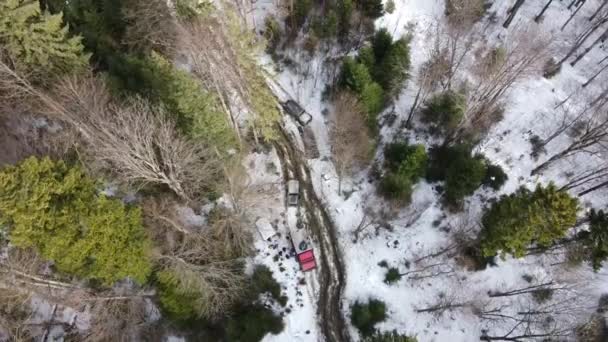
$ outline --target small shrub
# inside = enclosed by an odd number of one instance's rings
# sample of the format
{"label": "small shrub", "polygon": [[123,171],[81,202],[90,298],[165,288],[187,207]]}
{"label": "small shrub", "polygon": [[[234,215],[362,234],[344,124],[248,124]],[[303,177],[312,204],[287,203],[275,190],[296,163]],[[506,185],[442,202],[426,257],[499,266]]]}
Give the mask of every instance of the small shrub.
{"label": "small shrub", "polygon": [[265,20],[265,25],[264,36],[268,42],[267,49],[268,53],[274,53],[277,46],[280,41],[282,35],[282,31],[280,25],[274,16],[268,16]]}
{"label": "small shrub", "polygon": [[386,145],[384,152],[386,167],[392,171],[399,171],[414,181],[416,181],[423,176],[426,168],[428,158],[424,146],[420,144],[414,145],[410,145],[404,142],[398,142],[396,143],[391,143]]}
{"label": "small shrub", "polygon": [[264,265],[257,265],[251,277],[251,289],[253,296],[252,295],[254,301],[260,293],[270,293],[271,297],[279,302],[280,302],[281,298],[281,288],[273,276],[272,272],[269,268]]}
{"label": "small shrub", "polygon": [[385,8],[385,12],[391,14],[395,11],[395,7],[396,7],[394,0],[387,0],[387,1],[384,8]]}
{"label": "small shrub", "polygon": [[485,177],[486,167],[482,159],[478,158],[463,158],[455,161],[451,166],[451,168],[446,177],[445,184],[445,198],[448,204],[456,206],[460,206],[464,198],[473,194],[476,189],[480,187]]}
{"label": "small shrub", "polygon": [[379,191],[388,198],[409,201],[412,193],[412,185],[420,179],[424,174],[427,163],[427,155],[423,145],[409,145],[403,142],[392,143],[387,145],[384,152],[385,158],[385,164],[388,170],[387,174],[381,179]]}
{"label": "small shrub", "polygon": [[388,262],[385,260],[383,260],[379,262],[378,265],[378,266],[386,268],[388,268]]}
{"label": "small shrub", "polygon": [[418,339],[415,337],[411,337],[406,335],[402,335],[394,331],[391,332],[382,332],[384,333],[377,332],[371,336],[364,339],[363,338],[363,342],[418,342]]}
{"label": "small shrub", "polygon": [[499,190],[504,184],[507,181],[508,177],[507,175],[500,166],[492,164],[488,164],[486,168],[486,172],[485,177],[483,181],[483,185],[488,186],[495,190]]}
{"label": "small shrub", "polygon": [[383,176],[379,185],[379,192],[385,197],[389,199],[395,200],[399,200],[407,203],[411,200],[412,190],[412,185],[411,181],[408,177],[397,172],[390,172]]}
{"label": "small shrub", "polygon": [[194,320],[198,317],[198,312],[193,303],[197,300],[197,296],[194,294],[189,294],[178,291],[176,287],[170,281],[169,277],[165,277],[162,272],[157,275],[156,289],[158,290],[158,298],[161,309],[170,319],[179,323],[182,323]]}
{"label": "small shrub", "polygon": [[395,268],[391,267],[391,269],[390,267],[385,275],[385,279],[384,282],[388,284],[391,284],[396,282],[400,280],[402,276],[397,268]]}
{"label": "small shrub", "polygon": [[315,34],[311,33],[306,38],[304,42],[303,48],[310,56],[314,55],[314,54],[317,49],[319,43],[319,39]]}
{"label": "small shrub", "polygon": [[542,288],[544,289],[539,289],[532,292],[532,296],[536,302],[541,304],[551,299],[553,295],[554,291],[554,289],[548,288]]}
{"label": "small shrub", "polygon": [[532,135],[529,139],[529,143],[531,144],[532,150],[531,156],[535,159],[537,159],[540,155],[541,154],[546,152],[546,151],[543,145],[543,140],[537,135]]}
{"label": "small shrub", "polygon": [[330,10],[323,16],[314,18],[312,25],[312,30],[318,38],[325,39],[337,36],[338,31],[338,18],[334,10]]}
{"label": "small shrub", "polygon": [[305,23],[312,8],[313,4],[312,0],[296,0],[293,5],[293,11],[290,16],[286,19],[288,20],[287,24],[290,25],[292,29],[297,30]]}
{"label": "small shrub", "polygon": [[471,156],[471,148],[467,145],[456,145],[445,147],[435,147],[431,149],[429,166],[427,170],[427,178],[431,181],[445,181],[445,199],[447,204],[454,207],[458,207],[462,204],[462,200],[466,197],[472,194],[475,190],[481,186],[486,174],[486,164],[483,156]]}
{"label": "small shrub", "polygon": [[366,16],[373,19],[380,18],[383,14],[384,8],[381,0],[359,0],[357,2],[362,13]]}
{"label": "small shrub", "polygon": [[468,21],[475,22],[479,20],[484,16],[487,9],[486,4],[488,3],[484,0],[447,0],[445,3],[445,14],[451,22],[467,20]]}
{"label": "small shrub", "polygon": [[284,324],[281,317],[273,313],[272,310],[266,308],[261,305],[253,305],[242,309],[226,321],[225,325],[225,337],[227,342],[258,342],[262,340],[265,335],[269,333],[274,334],[280,333],[284,328]]}
{"label": "small shrub", "polygon": [[377,131],[377,114],[381,112],[384,106],[384,92],[382,88],[377,82],[372,82],[367,84],[363,87],[362,91],[359,95],[362,102],[368,114],[367,120],[368,124],[373,131]]}
{"label": "small shrub", "polygon": [[466,99],[463,95],[453,91],[446,91],[446,92],[435,95],[428,101],[425,107],[422,111],[422,119],[424,122],[436,124],[441,132],[445,133],[455,129],[463,118],[466,108]]}
{"label": "small shrub", "polygon": [[551,58],[546,61],[546,62],[543,67],[543,77],[549,79],[553,77],[559,73],[561,69],[561,64],[557,64],[557,60],[555,58]]}
{"label": "small shrub", "polygon": [[387,318],[386,311],[386,306],[384,302],[374,299],[370,299],[366,304],[357,302],[351,306],[351,322],[359,331],[363,337],[369,337],[373,335],[375,331],[375,325],[383,321]]}

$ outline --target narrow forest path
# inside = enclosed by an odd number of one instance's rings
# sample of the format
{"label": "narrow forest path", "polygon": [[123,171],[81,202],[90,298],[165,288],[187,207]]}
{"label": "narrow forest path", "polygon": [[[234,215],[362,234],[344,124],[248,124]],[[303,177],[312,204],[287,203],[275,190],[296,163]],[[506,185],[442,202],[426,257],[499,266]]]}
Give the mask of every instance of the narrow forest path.
{"label": "narrow forest path", "polygon": [[317,306],[318,318],[322,333],[326,342],[346,342],[351,341],[350,335],[341,310],[342,293],[345,284],[344,265],[337,238],[335,228],[322,202],[315,192],[312,184],[310,171],[306,164],[304,153],[297,148],[296,138],[287,131],[284,127],[280,126],[280,138],[274,143],[281,162],[286,183],[291,178],[297,179],[301,185],[301,204],[305,207],[308,218],[309,226],[315,245],[319,247],[315,250],[318,261],[320,290]]}

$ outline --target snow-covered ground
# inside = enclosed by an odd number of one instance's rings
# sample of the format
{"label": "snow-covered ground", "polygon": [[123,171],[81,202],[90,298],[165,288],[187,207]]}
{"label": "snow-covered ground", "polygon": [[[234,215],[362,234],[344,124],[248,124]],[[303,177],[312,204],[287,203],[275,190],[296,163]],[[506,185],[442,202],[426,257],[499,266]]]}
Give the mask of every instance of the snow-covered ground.
{"label": "snow-covered ground", "polygon": [[288,223],[296,224],[290,221],[297,220],[295,211],[287,211],[285,207],[285,192],[280,161],[274,149],[268,152],[252,153],[244,161],[250,180],[249,188],[258,193],[253,196],[256,200],[248,210],[253,218],[264,218],[269,221],[275,230],[277,234],[265,241],[260,234],[255,234],[255,240],[256,256],[253,263],[267,265],[277,280],[281,285],[283,294],[288,297],[286,308],[275,307],[284,317],[285,328],[281,334],[266,336],[265,341],[292,341],[296,342],[315,341],[319,333],[316,321],[316,303],[318,284],[315,271],[304,274],[300,271],[299,265],[292,252],[292,246],[288,232]]}
{"label": "snow-covered ground", "polygon": [[[454,233],[462,226],[476,227],[485,199],[514,191],[520,185],[530,187],[551,181],[563,184],[567,173],[585,164],[596,163],[595,157],[582,154],[556,164],[539,176],[531,177],[530,170],[567,144],[570,138],[564,135],[552,141],[537,161],[531,158],[530,137],[534,134],[545,137],[556,127],[562,116],[552,108],[576,89],[601,67],[596,64],[603,58],[601,49],[596,48],[574,68],[565,62],[559,75],[548,80],[537,74],[517,83],[509,94],[504,118],[477,147],[477,151],[484,153],[490,160],[502,166],[510,178],[498,194],[482,189],[470,198],[464,212],[455,214],[444,212],[432,184],[422,181],[416,185],[412,203],[389,219],[392,230],[370,231],[354,243],[353,232],[363,219],[365,206],[380,209],[388,205],[375,196],[375,190],[365,179],[366,171],[344,182],[353,192],[348,197],[338,194],[337,176],[330,160],[328,137],[329,119],[322,113],[327,106],[320,98],[328,78],[322,55],[309,57],[296,54],[292,56],[300,69],[284,69],[275,75],[277,82],[314,117],[311,123],[320,151],[320,158],[309,160],[315,190],[323,199],[338,229],[341,246],[346,264],[345,315],[349,316],[349,305],[358,300],[377,298],[387,303],[390,318],[378,327],[383,330],[395,330],[417,336],[420,341],[478,341],[483,329],[497,335],[507,332],[515,324],[509,320],[483,320],[471,308],[490,310],[500,308],[502,313],[511,314],[526,309],[533,300],[530,295],[488,299],[487,292],[512,289],[529,286],[531,282],[555,281],[568,287],[558,295],[564,298],[577,297],[583,307],[575,313],[569,312],[555,319],[566,321],[581,319],[580,312],[591,315],[601,293],[608,293],[608,269],[593,273],[588,265],[570,268],[558,263],[564,256],[550,255],[500,260],[496,266],[480,271],[471,271],[449,254],[414,262],[453,243]],[[552,37],[552,55],[562,57],[574,36],[582,31],[586,20],[601,1],[589,1],[564,31],[559,29],[571,14],[566,8],[570,1],[554,1],[540,24],[533,23],[533,18],[542,8],[544,1],[527,1],[508,30],[501,27],[507,11],[514,1],[496,0],[488,12],[496,12],[497,23],[488,23],[486,18],[480,25],[487,26],[483,36],[486,41],[496,43],[508,40],[510,34],[525,26],[537,26]],[[396,11],[377,20],[377,27],[385,27],[397,37],[413,31],[411,47],[414,76],[419,65],[425,61],[430,41],[426,35],[429,26],[443,18],[444,4],[439,0],[396,0]],[[287,329],[279,336],[266,337],[270,341],[320,341],[314,326],[314,308],[310,307],[286,315]],[[405,119],[417,90],[414,78],[394,104],[398,121]],[[396,283],[389,285],[383,281],[387,269],[377,264],[382,261],[404,273],[437,264],[425,272],[406,275]],[[394,136],[406,134],[414,141],[428,143],[430,137],[400,131],[399,123],[381,130],[381,144],[391,140]],[[469,303],[466,307],[448,311],[441,315],[416,311],[437,304],[441,297],[454,303]],[[605,207],[606,192],[598,191],[581,199],[581,206]],[[263,251],[258,257],[276,269],[276,263],[270,262],[273,253]],[[290,289],[298,276],[296,272],[280,280]],[[270,2],[261,1],[255,4],[259,13],[273,7]],[[282,263],[289,269],[297,267],[293,259]],[[597,80],[589,88],[590,93],[606,80]],[[305,337],[301,335],[302,330],[311,328],[311,334]],[[257,12],[258,22],[264,17]],[[313,303],[315,298],[303,296]],[[354,327],[351,335],[358,336]],[[574,102],[567,106],[580,105]]]}

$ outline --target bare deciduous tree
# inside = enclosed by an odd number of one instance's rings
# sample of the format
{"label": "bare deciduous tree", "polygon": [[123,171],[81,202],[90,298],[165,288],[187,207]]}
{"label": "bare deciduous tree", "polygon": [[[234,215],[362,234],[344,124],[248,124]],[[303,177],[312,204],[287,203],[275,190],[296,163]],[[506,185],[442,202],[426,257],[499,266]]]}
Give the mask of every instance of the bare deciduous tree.
{"label": "bare deciduous tree", "polygon": [[108,93],[103,84],[95,78],[79,79],[70,78],[61,83],[58,94],[61,102],[67,110],[63,110],[59,115],[77,129],[86,142],[91,155],[103,168],[116,173],[125,181],[132,183],[165,185],[182,198],[188,200],[202,189],[211,187],[218,177],[220,170],[217,156],[211,149],[186,140],[178,134],[176,129],[168,114],[162,108],[154,106],[142,98],[133,98],[123,103],[110,102]]}
{"label": "bare deciduous tree", "polygon": [[341,193],[342,182],[343,178],[350,175],[365,164],[371,156],[371,136],[365,120],[365,112],[358,100],[355,96],[349,93],[344,92],[337,95],[335,102],[334,121],[331,130],[331,138],[332,152],[337,174],[339,179],[338,188],[338,193]]}
{"label": "bare deciduous tree", "polygon": [[122,13],[124,20],[128,23],[124,37],[123,42],[131,48],[137,51],[148,50],[162,51],[170,53],[175,51],[175,43],[177,40],[177,26],[176,19],[172,16],[167,1],[161,0],[148,0],[146,1],[134,1],[126,2]]}
{"label": "bare deciduous tree", "polygon": [[0,286],[0,340],[21,342],[30,341],[33,337],[26,323],[30,314],[28,311],[30,298],[30,295],[13,287],[2,284]]}
{"label": "bare deciduous tree", "polygon": [[428,53],[428,58],[426,62],[422,64],[418,72],[417,77],[418,90],[413,103],[411,107],[405,124],[407,128],[411,128],[411,122],[415,113],[419,108],[421,104],[425,102],[430,94],[437,90],[438,88],[444,80],[450,68],[447,58],[447,50],[442,47],[438,29],[436,29],[433,39],[434,44]]}
{"label": "bare deciduous tree", "polygon": [[241,268],[241,261],[234,259],[226,260],[223,248],[218,248],[212,240],[203,234],[191,234],[183,236],[183,240],[172,249],[161,255],[157,255],[157,261],[163,272],[176,284],[178,291],[195,295],[193,305],[200,317],[213,318],[226,313],[233,304],[242,296],[244,287],[245,277]]}
{"label": "bare deciduous tree", "polygon": [[602,112],[596,112],[584,121],[579,135],[565,148],[561,151],[555,154],[532,170],[531,174],[534,175],[546,169],[557,161],[579,153],[584,153],[595,154],[604,148],[603,144],[608,140],[608,117]]}
{"label": "bare deciduous tree", "polygon": [[266,84],[264,76],[258,68],[252,52],[256,46],[256,42],[248,30],[238,23],[229,5],[218,15],[206,15],[189,22],[180,22],[178,26],[178,52],[186,56],[194,72],[203,83],[207,89],[215,91],[238,136],[239,124],[243,120],[238,117],[245,107],[252,119],[248,122],[253,128],[254,138],[258,141],[258,133],[262,133],[265,138],[271,138],[275,129],[274,124],[279,117],[278,104]]}
{"label": "bare deciduous tree", "polygon": [[84,300],[90,302],[90,313],[91,317],[90,328],[86,337],[87,341],[118,341],[123,342],[139,340],[146,326],[150,325],[150,321],[149,312],[153,306],[147,295],[123,289],[116,289],[108,294],[102,294],[90,300]]}
{"label": "bare deciduous tree", "polygon": [[508,14],[507,18],[503,24],[503,28],[508,28],[515,17],[521,6],[524,4],[525,0],[516,0],[515,4],[508,10]]}
{"label": "bare deciduous tree", "polygon": [[477,73],[478,77],[473,86],[468,92],[467,107],[464,117],[459,126],[447,140],[449,142],[454,141],[464,136],[473,136],[478,137],[488,131],[491,126],[500,118],[502,111],[501,107],[505,97],[515,84],[525,78],[539,73],[542,68],[542,61],[546,60],[551,42],[549,37],[531,27],[518,29],[502,47],[486,52],[486,59],[491,59],[493,63],[479,63]]}

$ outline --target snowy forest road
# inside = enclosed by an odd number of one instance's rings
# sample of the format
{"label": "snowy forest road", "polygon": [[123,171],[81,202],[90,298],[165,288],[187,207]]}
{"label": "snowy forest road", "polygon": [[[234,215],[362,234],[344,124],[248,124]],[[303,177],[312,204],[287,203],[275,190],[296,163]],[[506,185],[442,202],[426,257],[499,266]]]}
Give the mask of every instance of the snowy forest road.
{"label": "snowy forest road", "polygon": [[317,244],[320,248],[320,255],[316,254],[320,260],[319,269],[320,294],[317,302],[318,317],[322,333],[326,342],[347,342],[351,340],[348,329],[345,323],[341,308],[341,301],[343,289],[345,284],[344,265],[338,243],[335,228],[321,201],[316,194],[312,185],[310,171],[305,162],[304,153],[297,148],[297,141],[280,125],[280,138],[274,143],[281,160],[285,182],[292,176],[301,183],[301,205],[305,206],[308,217],[309,227]]}

